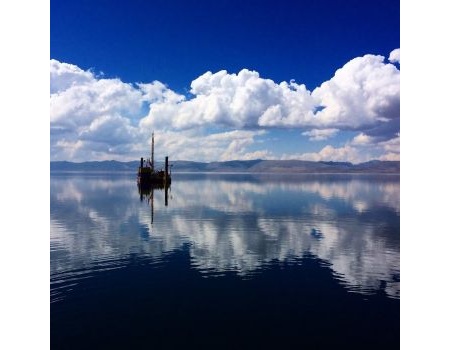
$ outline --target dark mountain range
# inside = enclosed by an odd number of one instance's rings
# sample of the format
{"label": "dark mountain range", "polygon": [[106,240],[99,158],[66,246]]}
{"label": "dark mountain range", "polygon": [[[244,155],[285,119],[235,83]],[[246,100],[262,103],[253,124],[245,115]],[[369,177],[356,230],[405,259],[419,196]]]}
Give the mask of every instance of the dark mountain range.
{"label": "dark mountain range", "polygon": [[[172,172],[223,172],[266,173],[379,173],[400,174],[400,161],[380,161],[376,160],[357,164],[353,164],[348,162],[321,162],[293,160],[250,160],[246,161],[234,160],[236,161],[214,162],[209,163],[188,161],[171,161]],[[124,162],[114,161],[98,161],[77,163],[64,161],[55,161],[50,163],[50,171],[67,171],[128,172],[136,172],[139,165],[139,161]],[[163,169],[163,162],[157,162],[155,167]]]}

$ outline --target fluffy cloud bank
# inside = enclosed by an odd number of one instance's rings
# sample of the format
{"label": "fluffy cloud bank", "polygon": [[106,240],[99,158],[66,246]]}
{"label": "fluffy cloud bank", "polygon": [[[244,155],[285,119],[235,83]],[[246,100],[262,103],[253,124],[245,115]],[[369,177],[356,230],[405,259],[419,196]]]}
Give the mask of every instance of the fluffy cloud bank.
{"label": "fluffy cloud bank", "polygon": [[[310,92],[305,85],[292,81],[276,83],[272,80],[260,77],[258,72],[244,69],[236,74],[225,71],[207,72],[191,82],[190,97],[176,93],[159,81],[146,84],[127,84],[118,79],[107,79],[73,65],[50,60],[51,94],[50,98],[51,160],[88,160],[115,159],[122,160],[135,159],[148,152],[149,138],[153,129],[160,137],[157,144],[179,159],[200,160],[217,160],[263,158],[277,157],[266,149],[271,147],[263,142],[258,150],[254,147],[257,140],[261,141],[264,135],[272,129],[294,128],[311,141],[322,141],[334,138],[341,130],[360,134],[344,146],[328,145],[318,153],[299,154],[293,153],[285,156],[303,159],[350,160],[360,160],[365,157],[386,158],[399,158],[399,149],[388,149],[380,143],[398,139],[400,111],[400,70],[393,64],[385,61],[384,56],[367,55],[351,60],[338,70],[332,78]],[[400,52],[398,48],[389,55],[389,62],[399,62]],[[379,152],[369,154],[367,145],[374,146]]]}
{"label": "fluffy cloud bank", "polygon": [[192,82],[190,91],[195,97],[187,101],[181,97],[170,101],[161,101],[151,108],[149,115],[143,120],[142,124],[157,128],[187,129],[205,125],[218,125],[237,128],[262,127],[276,127],[357,130],[367,130],[372,133],[375,128],[384,126],[399,118],[400,72],[394,65],[384,62],[384,56],[367,55],[352,60],[338,70],[333,78],[311,92],[303,85],[292,82],[282,82],[278,84],[269,79],[261,78],[258,72],[244,69],[237,74],[230,74],[225,71],[215,73],[207,72]]}
{"label": "fluffy cloud bank", "polygon": [[204,125],[217,125],[236,128],[294,126],[312,120],[315,103],[311,95],[304,85],[299,85],[294,82],[276,84],[273,80],[261,78],[258,72],[243,69],[237,74],[229,74],[225,71],[220,71],[214,74],[207,72],[192,82],[191,91],[195,98],[177,103],[159,103],[151,109],[149,114],[141,123],[155,127],[164,128],[187,129]]}
{"label": "fluffy cloud bank", "polygon": [[379,139],[375,137],[369,136],[363,133],[360,133],[342,147],[336,147],[331,145],[327,145],[317,152],[299,153],[283,154],[280,158],[286,160],[295,159],[313,161],[340,161],[356,163],[366,162],[375,159],[390,161],[400,161],[400,135],[398,134],[393,138],[383,141],[379,141]]}

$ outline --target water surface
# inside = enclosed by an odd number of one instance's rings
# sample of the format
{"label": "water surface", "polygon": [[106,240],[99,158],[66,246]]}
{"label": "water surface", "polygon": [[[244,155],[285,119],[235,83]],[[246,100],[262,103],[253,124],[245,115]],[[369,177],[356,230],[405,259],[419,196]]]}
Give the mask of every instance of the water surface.
{"label": "water surface", "polygon": [[309,349],[399,348],[400,244],[400,228],[399,175],[288,175],[200,174],[174,174],[171,187],[166,190],[139,191],[134,175],[76,174],[51,173],[51,341],[53,349],[146,348],[280,348],[285,346]]}

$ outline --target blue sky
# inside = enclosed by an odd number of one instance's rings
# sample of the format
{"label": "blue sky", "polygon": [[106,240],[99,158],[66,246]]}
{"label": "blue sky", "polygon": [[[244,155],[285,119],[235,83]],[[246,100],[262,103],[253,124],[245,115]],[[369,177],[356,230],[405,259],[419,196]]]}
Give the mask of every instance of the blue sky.
{"label": "blue sky", "polygon": [[140,1],[72,1],[52,0],[50,4],[51,160],[130,160],[148,155],[150,133],[155,130],[157,160],[167,154],[170,158],[203,161],[262,158],[349,161],[356,163],[372,159],[398,160],[400,155],[400,5],[398,1]]}

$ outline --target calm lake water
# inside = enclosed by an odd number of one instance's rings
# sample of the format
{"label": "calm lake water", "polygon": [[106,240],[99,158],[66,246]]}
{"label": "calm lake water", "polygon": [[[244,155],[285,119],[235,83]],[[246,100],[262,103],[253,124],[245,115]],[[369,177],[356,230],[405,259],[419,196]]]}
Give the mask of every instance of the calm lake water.
{"label": "calm lake water", "polygon": [[298,349],[399,349],[400,339],[400,177],[395,175],[299,175],[173,174],[172,186],[167,190],[139,191],[134,174],[115,175],[51,173],[51,232],[50,239],[51,275],[51,349],[165,349],[170,348],[278,349],[286,347]]}

